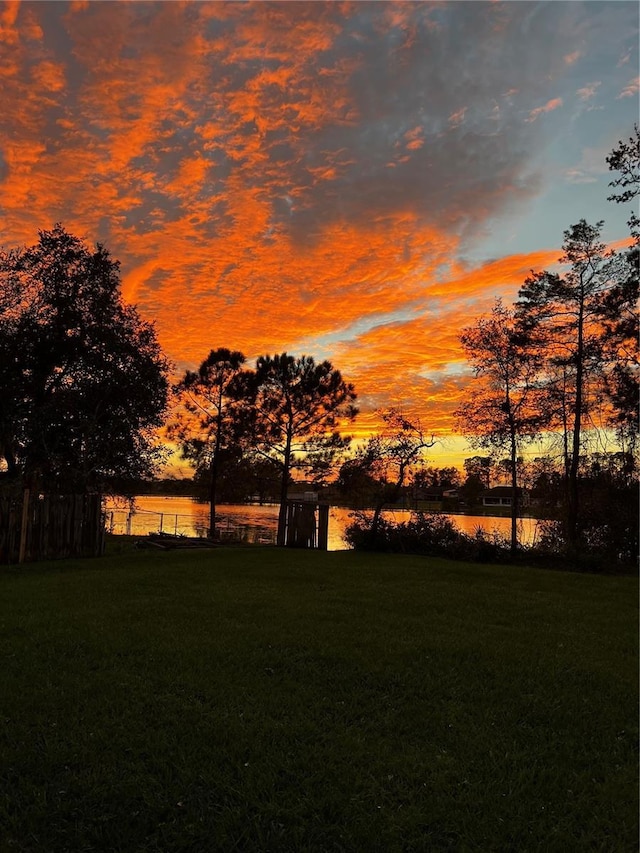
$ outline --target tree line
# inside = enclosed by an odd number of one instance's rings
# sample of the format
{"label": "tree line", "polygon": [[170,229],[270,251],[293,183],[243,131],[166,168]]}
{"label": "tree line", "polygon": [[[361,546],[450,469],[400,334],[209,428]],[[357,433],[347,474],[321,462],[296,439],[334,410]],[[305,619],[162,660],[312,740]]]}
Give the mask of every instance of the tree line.
{"label": "tree line", "polygon": [[[149,477],[167,453],[158,435],[161,427],[195,468],[198,481],[207,483],[211,534],[215,534],[217,494],[231,471],[250,470],[256,483],[277,483],[280,512],[277,541],[283,542],[287,491],[294,473],[316,484],[333,480],[339,488],[356,490],[366,483],[373,512],[367,522],[375,540],[384,507],[395,502],[410,482],[419,485],[425,452],[436,440],[420,422],[393,408],[382,413],[382,429],[352,450],[347,430],[357,414],[355,389],[330,362],[286,353],[260,356],[251,369],[242,353],[224,348],[212,349],[196,370],[189,370],[172,386],[170,365],[159,345],[154,327],[122,300],[119,264],[102,244],[92,248],[60,226],[40,232],[37,244],[0,253],[0,476],[6,489],[27,487],[44,492],[101,491],[125,479]],[[601,240],[602,221],[591,226],[584,218],[565,232],[559,272],[531,272],[512,307],[497,300],[491,313],[461,331],[460,342],[475,376],[472,396],[456,410],[457,425],[473,446],[501,459],[512,489],[512,549],[515,553],[525,445],[546,436],[558,441],[563,544],[575,554],[588,533],[583,484],[594,437],[610,435],[629,482],[635,478],[638,423],[638,264],[640,253],[640,220],[633,212],[629,224],[633,245],[621,252],[608,251]],[[612,172],[613,202],[634,202],[640,191],[640,137],[637,126],[633,135],[606,158]]]}
{"label": "tree line", "polygon": [[[509,453],[512,490],[511,548],[516,551],[520,461],[522,446],[547,434],[559,436],[564,488],[563,531],[569,550],[576,554],[586,531],[579,482],[588,438],[601,438],[603,429],[614,433],[619,451],[628,458],[627,467],[633,466],[638,430],[638,268],[640,253],[640,222],[634,211],[628,221],[633,245],[624,252],[609,251],[601,240],[602,220],[591,226],[584,218],[564,232],[563,253],[559,260],[564,272],[534,271],[525,281],[512,308],[505,307],[498,299],[490,315],[462,331],[461,343],[479,381],[472,397],[456,413],[460,428],[475,446]],[[612,183],[616,190],[609,200],[626,203],[640,195],[640,134],[635,126],[635,136],[624,142],[607,158],[610,167],[621,173]]]}

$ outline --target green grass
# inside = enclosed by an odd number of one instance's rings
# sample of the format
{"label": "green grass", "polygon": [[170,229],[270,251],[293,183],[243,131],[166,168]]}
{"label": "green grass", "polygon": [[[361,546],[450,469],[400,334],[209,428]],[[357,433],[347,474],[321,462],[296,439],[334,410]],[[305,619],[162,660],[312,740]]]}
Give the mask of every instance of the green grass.
{"label": "green grass", "polygon": [[0,568],[0,852],[83,853],[87,851],[293,851],[381,851],[549,851],[637,851],[637,584],[634,578],[589,576],[510,567],[492,567],[400,556],[231,548],[192,553],[136,551],[124,540],[112,542],[106,558]]}

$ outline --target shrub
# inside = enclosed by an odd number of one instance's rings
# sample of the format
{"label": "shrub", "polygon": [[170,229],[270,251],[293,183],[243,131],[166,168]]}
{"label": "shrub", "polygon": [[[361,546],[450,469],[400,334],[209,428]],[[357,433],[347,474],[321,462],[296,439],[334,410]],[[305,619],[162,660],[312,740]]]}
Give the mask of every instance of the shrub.
{"label": "shrub", "polygon": [[354,550],[404,553],[446,557],[479,562],[505,562],[511,559],[509,544],[498,532],[488,532],[479,527],[472,536],[462,533],[450,518],[437,512],[414,512],[409,521],[396,523],[382,517],[379,521],[377,531],[372,530],[372,519],[365,512],[353,512],[354,521],[345,531],[345,539]]}

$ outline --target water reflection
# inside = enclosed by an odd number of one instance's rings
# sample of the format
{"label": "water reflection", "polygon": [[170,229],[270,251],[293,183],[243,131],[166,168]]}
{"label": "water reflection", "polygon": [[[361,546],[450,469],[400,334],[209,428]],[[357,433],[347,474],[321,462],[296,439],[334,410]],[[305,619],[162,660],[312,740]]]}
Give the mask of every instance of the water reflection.
{"label": "water reflection", "polygon": [[[107,528],[118,535],[128,533],[145,537],[149,532],[161,531],[172,534],[190,536],[206,536],[209,520],[209,509],[207,504],[197,502],[187,497],[136,496],[135,501],[135,510],[132,514],[126,504],[110,501],[107,505]],[[221,505],[217,511],[218,531],[222,539],[241,539],[253,544],[275,544],[278,506]],[[462,515],[448,515],[462,532],[473,535],[479,527],[490,533],[496,532],[508,539],[510,535],[510,519],[501,517]],[[332,506],[329,519],[328,550],[341,550],[349,548],[342,535],[351,521],[351,510]],[[523,517],[519,522],[519,539],[524,544],[530,544],[536,540],[537,520]],[[384,513],[387,517],[397,522],[409,520],[410,512],[397,510]]]}

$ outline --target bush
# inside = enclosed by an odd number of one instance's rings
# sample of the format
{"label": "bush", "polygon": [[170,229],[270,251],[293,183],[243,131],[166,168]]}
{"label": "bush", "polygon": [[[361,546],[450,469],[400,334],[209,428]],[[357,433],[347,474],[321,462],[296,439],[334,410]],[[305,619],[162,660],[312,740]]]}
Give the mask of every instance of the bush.
{"label": "bush", "polygon": [[397,526],[382,517],[379,519],[377,531],[372,530],[372,521],[365,511],[355,511],[350,515],[355,521],[345,529],[344,538],[352,549],[359,551],[393,552],[400,549],[391,547],[392,529]]}
{"label": "bush", "polygon": [[479,527],[472,536],[462,533],[450,518],[437,512],[415,512],[409,521],[396,523],[381,517],[376,532],[372,528],[372,518],[363,512],[353,512],[354,521],[345,531],[345,539],[354,550],[402,553],[448,557],[454,559],[482,562],[504,562],[513,561],[508,541],[496,532],[490,533]]}
{"label": "bush", "polygon": [[603,573],[625,573],[636,570],[637,528],[629,520],[629,513],[620,508],[618,519],[614,520],[610,512],[583,516],[581,531],[581,546],[578,553],[570,552],[562,521],[539,521],[540,536],[534,546],[520,548],[515,556],[511,551],[509,540],[496,531],[489,532],[479,526],[472,536],[461,532],[450,518],[437,512],[415,512],[407,522],[395,523],[382,516],[374,533],[372,526],[372,515],[361,511],[352,513],[353,522],[345,531],[345,539],[354,550],[447,557],[452,559],[485,563],[509,563],[520,562],[555,569]]}
{"label": "bush", "polygon": [[565,523],[561,521],[540,521],[539,526],[541,534],[533,554],[543,562],[584,572],[611,573],[609,574],[637,572],[638,548],[638,526],[635,518],[631,518],[628,510],[622,507],[617,515],[609,510],[599,515],[584,514],[580,521],[580,544],[576,552],[572,551],[566,533]]}

